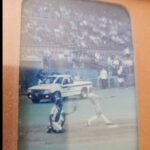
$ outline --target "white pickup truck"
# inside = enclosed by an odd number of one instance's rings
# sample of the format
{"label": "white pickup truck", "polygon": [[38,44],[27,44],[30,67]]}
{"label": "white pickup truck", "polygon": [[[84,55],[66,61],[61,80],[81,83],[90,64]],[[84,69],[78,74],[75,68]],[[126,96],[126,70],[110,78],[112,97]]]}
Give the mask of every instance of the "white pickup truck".
{"label": "white pickup truck", "polygon": [[33,103],[39,103],[41,99],[46,99],[52,101],[53,101],[53,96],[54,98],[55,94],[59,94],[60,97],[65,98],[69,97],[70,96],[74,96],[79,95],[83,98],[87,98],[88,96],[89,89],[92,87],[92,83],[91,81],[87,81],[79,80],[78,81],[71,79],[73,78],[69,75],[50,75],[45,81],[45,82],[39,85],[33,86],[29,88],[28,89],[27,95],[29,99],[31,99]]}

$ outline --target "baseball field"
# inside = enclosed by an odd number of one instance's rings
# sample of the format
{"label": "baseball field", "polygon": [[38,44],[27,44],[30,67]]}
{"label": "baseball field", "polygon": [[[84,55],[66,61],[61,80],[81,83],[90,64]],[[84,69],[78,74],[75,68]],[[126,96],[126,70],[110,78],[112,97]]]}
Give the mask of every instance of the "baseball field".
{"label": "baseball field", "polygon": [[39,104],[34,104],[25,96],[20,96],[19,128],[19,150],[137,150],[138,146],[137,115],[137,102],[136,95],[134,86],[130,88],[99,90],[101,108],[103,113],[113,122],[119,126],[116,128],[108,128],[102,120],[94,121],[91,126],[86,126],[87,119],[95,114],[94,108],[89,99],[82,99],[79,97],[73,97],[64,102],[64,109],[66,112],[70,111],[74,104],[78,108],[74,113],[68,116],[65,125],[65,132],[61,134],[47,134],[46,131],[47,131],[48,117],[53,103],[42,102]]}

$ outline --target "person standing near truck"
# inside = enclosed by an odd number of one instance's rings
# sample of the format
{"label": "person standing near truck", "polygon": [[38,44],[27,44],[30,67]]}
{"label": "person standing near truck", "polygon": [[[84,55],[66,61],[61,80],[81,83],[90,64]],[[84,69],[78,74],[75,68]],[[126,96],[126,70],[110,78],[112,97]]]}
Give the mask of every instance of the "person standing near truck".
{"label": "person standing near truck", "polygon": [[106,89],[108,86],[108,73],[106,69],[104,68],[102,68],[101,72],[100,70],[100,75],[99,76],[100,82],[102,89]]}
{"label": "person standing near truck", "polygon": [[38,81],[38,84],[43,84],[47,78],[48,74],[49,73],[45,70],[47,69],[41,69],[38,73],[36,77],[37,77]]}

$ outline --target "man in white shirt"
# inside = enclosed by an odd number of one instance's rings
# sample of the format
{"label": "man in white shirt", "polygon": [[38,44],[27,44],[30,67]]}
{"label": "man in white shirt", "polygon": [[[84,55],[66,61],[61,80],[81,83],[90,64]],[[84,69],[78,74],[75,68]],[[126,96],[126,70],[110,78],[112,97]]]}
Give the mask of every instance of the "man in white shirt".
{"label": "man in white shirt", "polygon": [[80,76],[79,72],[77,72],[74,77],[74,80],[79,81],[80,81]]}
{"label": "man in white shirt", "polygon": [[118,81],[119,87],[123,87],[124,85],[124,78],[123,71],[123,67],[124,66],[120,65],[117,71]]}
{"label": "man in white shirt", "polygon": [[124,55],[128,57],[129,57],[131,53],[129,48],[128,47],[124,49]]}
{"label": "man in white shirt", "polygon": [[99,76],[102,87],[104,89],[108,87],[108,73],[106,69],[104,67],[100,72],[100,76]]}
{"label": "man in white shirt", "polygon": [[113,66],[116,70],[117,69],[120,63],[119,57],[117,56],[115,56],[115,59],[113,61]]}

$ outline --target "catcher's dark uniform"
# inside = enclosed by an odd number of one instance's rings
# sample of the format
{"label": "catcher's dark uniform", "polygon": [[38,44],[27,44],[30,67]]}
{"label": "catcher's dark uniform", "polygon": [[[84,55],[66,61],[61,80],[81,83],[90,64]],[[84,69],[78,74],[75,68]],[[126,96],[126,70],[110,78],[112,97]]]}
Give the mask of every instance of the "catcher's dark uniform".
{"label": "catcher's dark uniform", "polygon": [[63,128],[65,121],[65,114],[62,108],[62,104],[61,100],[57,100],[57,101],[53,107],[52,107],[49,118],[49,125],[47,133],[55,132],[56,133],[62,133],[64,129]]}

